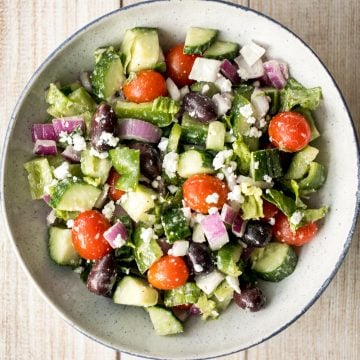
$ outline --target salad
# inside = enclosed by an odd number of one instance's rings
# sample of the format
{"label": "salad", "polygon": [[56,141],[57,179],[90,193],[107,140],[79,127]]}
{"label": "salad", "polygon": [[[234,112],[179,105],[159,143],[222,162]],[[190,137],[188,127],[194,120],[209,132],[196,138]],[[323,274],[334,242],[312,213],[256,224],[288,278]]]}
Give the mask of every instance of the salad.
{"label": "salad", "polygon": [[142,307],[148,312],[157,334],[168,335],[182,332],[185,320],[191,315],[199,315],[203,320],[216,318],[234,301],[240,308],[258,312],[265,304],[266,299],[257,280],[278,282],[292,274],[296,267],[298,256],[297,248],[312,240],[318,231],[317,221],[323,218],[328,210],[326,206],[311,208],[307,205],[310,195],[321,188],[326,178],[326,168],[316,160],[319,150],[310,143],[320,136],[312,112],[321,102],[321,88],[306,88],[289,75],[286,62],[266,58],[266,49],[252,41],[241,46],[233,42],[220,40],[218,30],[195,27],[189,28],[184,41],[164,53],[159,42],[158,29],[138,27],[126,31],[119,49],[112,46],[96,50],[94,70],[80,74],[80,80],[69,84],[51,83],[46,93],[48,119],[31,127],[35,158],[25,163],[32,199],[43,199],[51,209],[47,219],[49,234],[48,244],[50,257],[56,264],[68,266],[78,273],[90,292],[112,298],[114,303]]}

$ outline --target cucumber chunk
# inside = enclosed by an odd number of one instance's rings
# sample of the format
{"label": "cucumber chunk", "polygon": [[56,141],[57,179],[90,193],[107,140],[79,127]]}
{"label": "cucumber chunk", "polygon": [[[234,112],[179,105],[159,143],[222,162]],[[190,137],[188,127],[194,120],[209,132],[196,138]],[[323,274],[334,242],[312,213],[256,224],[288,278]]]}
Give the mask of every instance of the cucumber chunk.
{"label": "cucumber chunk", "polygon": [[184,178],[188,178],[196,174],[211,174],[215,172],[212,165],[213,158],[210,154],[204,151],[196,150],[189,150],[179,155],[178,170],[178,174]]}
{"label": "cucumber chunk", "polygon": [[180,321],[173,315],[171,311],[165,309],[157,306],[152,307],[146,308],[148,312],[156,333],[158,335],[162,336],[176,334],[183,332],[183,327]]}
{"label": "cucumber chunk", "polygon": [[100,183],[103,184],[105,183],[108,177],[112,165],[111,161],[107,158],[103,159],[91,155],[90,150],[87,149],[81,152],[81,171],[85,176],[89,176],[93,178],[97,178],[100,179]]}
{"label": "cucumber chunk", "polygon": [[190,27],[187,32],[185,40],[184,51],[185,54],[201,54],[213,44],[218,34],[218,30],[205,28],[195,27]]}
{"label": "cucumber chunk", "polygon": [[175,123],[172,128],[170,132],[167,149],[166,148],[167,152],[177,152],[182,130],[181,126],[179,124]]}
{"label": "cucumber chunk", "polygon": [[198,81],[191,85],[191,91],[194,92],[198,92],[211,98],[216,94],[220,93],[220,92],[219,88],[214,84],[216,83],[203,81]]}
{"label": "cucumber chunk", "polygon": [[298,184],[299,184],[300,191],[313,191],[317,190],[325,183],[326,179],[326,170],[324,166],[323,165],[316,162],[310,162],[309,166],[309,170],[307,175],[304,179],[300,180]]}
{"label": "cucumber chunk", "polygon": [[28,180],[30,187],[30,191],[32,199],[40,199],[46,194],[45,190],[46,186],[50,185],[53,179],[51,168],[49,162],[47,158],[37,158],[25,163],[24,166],[28,174]]}
{"label": "cucumber chunk", "polygon": [[316,126],[315,120],[313,114],[310,110],[302,108],[303,107],[297,107],[293,110],[303,115],[306,119],[310,127],[311,133],[310,142],[314,140],[319,137],[320,137],[320,134]]}
{"label": "cucumber chunk", "polygon": [[280,158],[279,151],[278,149],[268,149],[266,150],[260,150],[252,152],[250,158],[250,174],[254,181],[266,181],[267,177],[274,178],[278,178],[282,176],[282,170]]}
{"label": "cucumber chunk", "polygon": [[185,114],[183,116],[181,125],[182,129],[181,137],[181,141],[186,144],[205,145],[208,133],[209,126],[208,124],[204,124],[192,118],[189,115]]}
{"label": "cucumber chunk", "polygon": [[178,208],[172,208],[167,211],[161,215],[161,220],[167,239],[171,244],[178,240],[182,240],[187,238],[191,236],[191,232],[189,226],[185,217],[182,209]]}
{"label": "cucumber chunk", "polygon": [[113,298],[114,303],[119,304],[137,306],[142,306],[144,307],[156,305],[158,301],[158,291],[150,286],[145,280],[131,276],[125,276],[118,284],[114,293]]}
{"label": "cucumber chunk", "polygon": [[274,242],[268,244],[263,248],[255,249],[251,255],[252,269],[261,279],[273,282],[279,282],[291,274],[295,269],[298,257],[292,247],[286,244]]}
{"label": "cucumber chunk", "polygon": [[80,257],[73,247],[72,238],[72,233],[70,229],[66,229],[57,227],[49,227],[49,250],[51,259],[55,262],[60,265],[70,265],[74,266],[79,263]]}
{"label": "cucumber chunk", "polygon": [[239,44],[232,42],[219,41],[215,41],[203,54],[204,57],[209,58],[220,60],[222,60],[227,59],[232,60],[238,55],[239,51]]}
{"label": "cucumber chunk", "polygon": [[278,111],[280,103],[280,94],[278,89],[273,88],[269,87],[270,88],[264,88],[260,89],[263,90],[266,96],[270,97],[270,105],[269,114],[271,115],[275,115]]}
{"label": "cucumber chunk", "polygon": [[57,210],[74,211],[83,211],[92,209],[101,193],[101,190],[94,186],[83,182],[66,179],[57,184],[54,188],[51,195],[50,206]]}
{"label": "cucumber chunk", "polygon": [[208,133],[206,141],[206,149],[210,150],[219,151],[223,150],[224,149],[225,139],[226,129],[225,124],[219,121],[214,121],[209,124],[208,131]]}
{"label": "cucumber chunk", "polygon": [[315,159],[319,152],[319,150],[309,145],[295,154],[285,175],[285,179],[292,179],[297,180],[303,178],[309,170],[309,164]]}

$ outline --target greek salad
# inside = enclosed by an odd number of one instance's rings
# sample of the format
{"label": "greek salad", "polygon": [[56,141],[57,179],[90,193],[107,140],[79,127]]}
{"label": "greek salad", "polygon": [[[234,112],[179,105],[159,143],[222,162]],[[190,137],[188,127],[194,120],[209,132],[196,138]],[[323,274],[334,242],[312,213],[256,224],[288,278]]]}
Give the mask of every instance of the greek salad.
{"label": "greek salad", "polygon": [[110,46],[96,50],[94,69],[79,74],[79,80],[69,84],[51,83],[46,91],[47,119],[31,127],[35,158],[25,163],[32,199],[43,199],[51,210],[47,218],[49,232],[48,245],[50,257],[56,264],[68,266],[78,273],[90,292],[112,298],[115,304],[143,307],[148,313],[157,334],[166,335],[181,333],[188,316],[199,315],[203,320],[215,319],[234,301],[240,308],[258,312],[267,301],[257,280],[278,282],[292,274],[296,267],[298,256],[297,248],[312,240],[318,231],[318,222],[328,211],[328,207],[310,208],[307,201],[326,181],[326,168],[316,160],[319,151],[311,142],[320,136],[313,114],[321,100],[321,87],[307,88],[290,76],[288,65],[283,61],[267,58],[265,48],[253,41],[243,44],[222,40],[218,30],[196,27],[188,28],[184,42],[163,52],[156,28],[139,27],[126,30],[120,47]]}

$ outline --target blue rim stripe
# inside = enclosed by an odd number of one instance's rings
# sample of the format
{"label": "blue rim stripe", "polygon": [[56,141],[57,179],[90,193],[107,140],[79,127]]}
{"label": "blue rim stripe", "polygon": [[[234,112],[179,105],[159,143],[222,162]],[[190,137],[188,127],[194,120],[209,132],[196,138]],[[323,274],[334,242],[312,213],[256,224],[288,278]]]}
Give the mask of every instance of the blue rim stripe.
{"label": "blue rim stripe", "polygon": [[[170,2],[170,0],[150,0],[126,6],[112,11],[90,22],[78,30],[64,41],[53,51],[48,55],[40,66],[35,71],[21,93],[12,113],[10,119],[4,138],[0,163],[1,174],[0,183],[0,198],[2,214],[9,238],[11,239],[15,251],[25,272],[31,279],[34,285],[46,300],[69,325],[87,337],[99,343],[107,346],[115,350],[131,355],[151,359],[160,359],[164,360],[167,358],[155,358],[121,350],[88,334],[71,322],[61,310],[56,307],[32,277],[29,271],[21,259],[18,249],[8,226],[6,210],[2,194],[4,187],[4,173],[6,160],[5,156],[9,141],[15,122],[15,116],[28,90],[41,71],[56,54],[63,48],[74,38],[87,29],[105,18],[122,11],[139,6],[142,6],[158,2]],[[356,205],[352,225],[349,232],[341,254],[332,272],[322,285],[313,298],[303,310],[290,321],[268,336],[249,346],[234,351],[203,358],[198,357],[190,359],[209,359],[234,354],[246,350],[263,342],[271,338],[287,328],[306,312],[315,302],[325,290],[339,269],[349,249],[351,241],[355,231],[360,209],[360,166],[359,143],[352,117],[343,95],[331,73],[323,62],[310,46],[295,33],[291,30],[273,18],[256,10],[240,5],[221,0],[202,0],[202,1],[219,3],[252,12],[271,21],[286,30],[299,40],[303,45],[309,49],[323,67],[331,79],[341,98],[344,106],[349,117],[357,150],[357,169],[358,189],[356,195]]]}

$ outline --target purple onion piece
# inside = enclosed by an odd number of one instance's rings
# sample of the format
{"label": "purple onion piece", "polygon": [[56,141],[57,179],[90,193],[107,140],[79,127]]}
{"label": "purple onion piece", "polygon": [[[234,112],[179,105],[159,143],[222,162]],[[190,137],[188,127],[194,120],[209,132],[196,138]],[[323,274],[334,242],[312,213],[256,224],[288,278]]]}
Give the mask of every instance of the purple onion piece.
{"label": "purple onion piece", "polygon": [[119,248],[123,246],[125,242],[128,238],[128,234],[125,226],[122,222],[118,220],[114,225],[104,232],[104,237],[112,248]]}
{"label": "purple onion piece", "polygon": [[49,204],[51,199],[50,195],[48,194],[47,194],[43,196],[43,199],[46,204]]}
{"label": "purple onion piece", "polygon": [[225,224],[232,225],[238,213],[238,211],[227,204],[224,204],[223,209],[222,207],[221,215],[220,215],[222,220]]}
{"label": "purple onion piece", "polygon": [[32,138],[33,143],[35,143],[37,139],[38,140],[56,140],[57,136],[54,129],[53,124],[33,124],[31,128]]}
{"label": "purple onion piece", "polygon": [[56,135],[59,136],[61,132],[71,133],[75,130],[80,127],[83,133],[84,131],[85,133],[85,122],[83,118],[84,117],[75,116],[77,117],[70,117],[56,118],[52,120],[52,121]]}
{"label": "purple onion piece", "polygon": [[225,59],[220,66],[220,70],[221,74],[225,76],[227,78],[233,83],[231,84],[239,84],[241,80],[240,77],[237,72],[237,67],[230,62],[229,60]]}
{"label": "purple onion piece", "polygon": [[279,62],[276,60],[270,60],[264,63],[263,62],[263,66],[267,75],[269,78],[273,86],[278,89],[282,89],[287,83],[287,82],[282,73],[280,67]]}
{"label": "purple onion piece", "polygon": [[280,70],[282,74],[286,80],[289,78],[289,72],[287,63],[283,62],[279,62],[279,64]]}
{"label": "purple onion piece", "polygon": [[118,123],[118,137],[121,139],[135,140],[148,142],[152,143],[156,143],[160,141],[161,135],[161,129],[154,125],[148,122],[142,120],[134,119],[121,119]]}
{"label": "purple onion piece", "polygon": [[193,304],[190,309],[190,313],[191,315],[195,315],[196,316],[201,315],[201,311],[197,306]]}
{"label": "purple onion piece", "polygon": [[81,152],[74,150],[74,148],[70,145],[69,144],[61,154],[65,159],[72,163],[80,163],[81,157]]}
{"label": "purple onion piece", "polygon": [[217,250],[221,248],[225,244],[229,241],[229,237],[225,226],[218,212],[217,213],[206,216],[200,223],[206,237],[208,241],[209,245],[212,250]]}
{"label": "purple onion piece", "polygon": [[57,150],[56,143],[54,140],[36,140],[33,151],[35,155],[45,155],[43,156],[51,155],[55,155],[57,154]]}
{"label": "purple onion piece", "polygon": [[232,225],[232,233],[238,237],[242,237],[244,233],[246,226],[247,221],[244,221],[241,217],[239,213],[238,215],[235,219]]}

